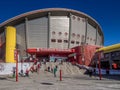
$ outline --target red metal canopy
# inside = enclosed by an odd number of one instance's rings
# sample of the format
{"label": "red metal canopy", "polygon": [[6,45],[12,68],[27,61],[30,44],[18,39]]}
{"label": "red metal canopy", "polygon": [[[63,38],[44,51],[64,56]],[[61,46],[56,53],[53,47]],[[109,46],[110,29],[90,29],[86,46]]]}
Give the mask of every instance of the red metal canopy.
{"label": "red metal canopy", "polygon": [[42,53],[47,54],[68,54],[76,52],[75,51],[75,49],[61,49],[47,48],[29,48],[28,50],[27,48],[27,53],[32,54],[44,54]]}

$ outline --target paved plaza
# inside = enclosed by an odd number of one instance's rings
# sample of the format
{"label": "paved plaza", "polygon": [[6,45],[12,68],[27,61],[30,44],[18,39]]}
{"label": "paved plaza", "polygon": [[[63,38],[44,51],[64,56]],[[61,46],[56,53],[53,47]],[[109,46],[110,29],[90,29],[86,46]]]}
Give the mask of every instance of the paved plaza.
{"label": "paved plaza", "polygon": [[107,78],[106,76],[100,80],[99,79],[97,76],[90,77],[87,75],[64,75],[62,79],[64,80],[60,81],[59,82],[59,78],[58,74],[56,78],[55,78],[52,73],[48,72],[40,71],[39,75],[38,73],[33,73],[29,75],[31,76],[27,77],[19,77],[19,81],[17,82],[16,83],[15,78],[13,78],[6,76],[1,76],[0,79],[0,90],[120,90],[120,80],[116,80],[118,79],[117,78],[119,79],[118,75],[113,77],[117,77],[116,78],[110,79],[112,76]]}

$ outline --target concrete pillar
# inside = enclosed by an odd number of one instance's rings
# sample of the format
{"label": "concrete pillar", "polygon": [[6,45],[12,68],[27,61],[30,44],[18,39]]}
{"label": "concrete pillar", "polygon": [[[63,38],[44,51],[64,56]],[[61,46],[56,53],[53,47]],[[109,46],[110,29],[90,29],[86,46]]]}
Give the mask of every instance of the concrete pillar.
{"label": "concrete pillar", "polygon": [[[28,35],[28,18],[26,16],[25,21],[25,37],[26,49],[26,51],[28,47],[28,43],[29,39],[27,35]],[[28,57],[28,53],[26,53],[27,58]]]}
{"label": "concrete pillar", "polygon": [[84,44],[86,44],[87,38],[87,30],[88,18],[85,19],[86,24],[85,29],[86,27],[85,33],[85,37]]}
{"label": "concrete pillar", "polygon": [[48,12],[48,39],[47,48],[50,48],[50,18],[51,14],[52,13]]}
{"label": "concrete pillar", "polygon": [[28,46],[28,35],[27,37],[28,29],[28,18],[25,18],[25,37],[26,41],[25,39],[26,45],[26,50]]}
{"label": "concrete pillar", "polygon": [[95,37],[96,41],[95,39],[95,45],[97,45],[97,40],[98,34],[97,36],[98,32],[97,34],[98,30],[98,25],[96,28],[96,39]]}
{"label": "concrete pillar", "polygon": [[71,21],[72,17],[72,14],[70,12],[69,19],[69,33],[68,44],[68,48],[70,48],[70,47],[71,41],[70,43],[71,37],[71,25],[72,19]]}
{"label": "concrete pillar", "polygon": [[110,69],[112,69],[112,63],[111,52],[109,54],[109,59]]}

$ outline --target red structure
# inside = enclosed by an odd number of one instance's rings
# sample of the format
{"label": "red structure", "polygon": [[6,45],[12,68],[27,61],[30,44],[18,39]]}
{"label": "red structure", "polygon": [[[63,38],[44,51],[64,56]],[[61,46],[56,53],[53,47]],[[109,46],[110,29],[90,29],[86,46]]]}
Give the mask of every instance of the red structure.
{"label": "red structure", "polygon": [[62,70],[60,68],[60,81],[62,81]]}
{"label": "red structure", "polygon": [[45,48],[33,48],[27,49],[27,51],[29,54],[38,56],[41,55],[48,55],[46,56],[54,55],[58,55],[62,57],[63,56],[67,57],[69,61],[73,63],[73,64],[76,63],[83,65],[89,66],[94,55],[96,51],[96,48],[98,48],[98,46],[90,45],[81,45],[83,46],[78,46],[71,49],[61,49],[47,48],[49,49]]}
{"label": "red structure", "polygon": [[91,61],[96,51],[96,48],[98,48],[98,46],[90,45],[84,45],[80,46],[74,47],[76,55],[76,62],[79,64],[89,66],[91,63]]}
{"label": "red structure", "polygon": [[36,57],[40,58],[44,56],[44,57],[48,57],[50,61],[50,57],[60,57],[58,58],[66,57],[67,60],[68,55],[74,53],[75,53],[75,49],[62,49],[48,48],[29,48],[29,50],[28,48],[26,52],[30,54],[31,55],[36,55]]}
{"label": "red structure", "polygon": [[16,61],[16,82],[18,82],[18,50],[15,50],[14,53],[14,58]]}
{"label": "red structure", "polygon": [[61,49],[47,48],[29,48],[31,49],[27,49],[27,52],[31,54],[52,54],[50,53],[61,54],[62,53],[63,54],[67,54],[74,53],[76,51],[73,49]]}

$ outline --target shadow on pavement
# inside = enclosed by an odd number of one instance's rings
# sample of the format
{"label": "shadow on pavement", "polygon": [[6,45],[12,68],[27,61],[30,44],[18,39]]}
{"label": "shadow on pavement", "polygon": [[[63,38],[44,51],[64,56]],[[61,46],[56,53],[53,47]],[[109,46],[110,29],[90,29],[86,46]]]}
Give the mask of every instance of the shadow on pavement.
{"label": "shadow on pavement", "polygon": [[105,78],[111,80],[119,80],[120,82],[120,75],[102,75],[102,78]]}
{"label": "shadow on pavement", "polygon": [[44,82],[40,84],[47,85],[55,85],[52,83],[48,83]]}
{"label": "shadow on pavement", "polygon": [[0,77],[0,80],[6,80],[8,79],[4,77]]}
{"label": "shadow on pavement", "polygon": [[[115,80],[119,80],[120,82],[120,75],[102,75],[102,79]],[[93,73],[92,76],[98,78],[99,80],[99,74],[97,74]],[[84,73],[84,75],[88,75],[89,77],[89,71],[87,69]]]}
{"label": "shadow on pavement", "polygon": [[80,80],[97,80],[97,78],[92,76],[93,77],[89,77],[88,75],[81,75],[77,76],[70,76],[72,77],[68,76],[63,76],[63,78],[67,78]]}
{"label": "shadow on pavement", "polygon": [[16,80],[11,77],[0,77],[0,80],[3,80],[15,82],[15,81]]}

